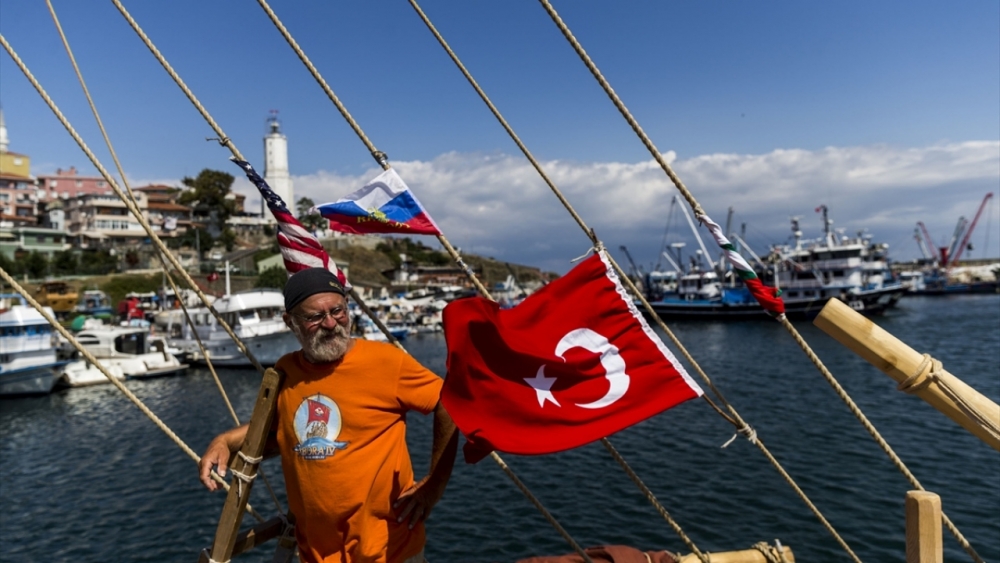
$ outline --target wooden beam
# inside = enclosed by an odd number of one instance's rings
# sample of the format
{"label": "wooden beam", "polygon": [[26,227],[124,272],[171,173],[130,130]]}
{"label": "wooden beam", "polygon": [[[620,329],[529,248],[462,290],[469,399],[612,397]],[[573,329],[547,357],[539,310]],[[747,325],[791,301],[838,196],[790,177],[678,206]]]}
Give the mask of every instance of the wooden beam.
{"label": "wooden beam", "polygon": [[[925,377],[931,368],[924,360],[924,356],[842,302],[837,299],[830,299],[814,322],[816,326],[901,384],[920,370]],[[941,368],[926,385],[915,384],[912,392],[995,449],[1000,451],[1000,406],[945,370]],[[980,417],[970,416],[970,410],[979,413]]]}
{"label": "wooden beam", "polygon": [[943,563],[942,524],[942,517],[941,500],[937,494],[925,491],[907,491],[905,503],[906,521],[906,563]]}
{"label": "wooden beam", "polygon": [[[704,553],[708,558],[711,563],[770,563],[774,560],[767,557],[760,551],[756,549],[749,549],[739,551]],[[790,547],[786,546],[782,546],[781,551],[781,555],[783,559],[783,563],[795,563],[794,555]],[[677,563],[701,563],[701,559],[693,553],[681,556],[677,559]]]}
{"label": "wooden beam", "polygon": [[[233,554],[238,532],[253,483],[252,479],[256,476],[259,463],[250,463],[241,456],[237,455],[230,460],[230,473],[234,475],[221,515],[211,553],[211,559],[218,561],[229,561]],[[269,367],[264,373],[258,395],[244,443],[240,451],[248,458],[255,459],[262,458],[267,436],[271,426],[276,406],[276,401],[282,378],[281,373]],[[245,474],[250,480],[243,482],[235,474]]]}

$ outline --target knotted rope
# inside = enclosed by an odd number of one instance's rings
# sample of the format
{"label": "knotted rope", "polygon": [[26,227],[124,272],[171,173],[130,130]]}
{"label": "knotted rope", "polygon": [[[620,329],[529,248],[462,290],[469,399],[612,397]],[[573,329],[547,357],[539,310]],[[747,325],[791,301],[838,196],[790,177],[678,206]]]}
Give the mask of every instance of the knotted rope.
{"label": "knotted rope", "polygon": [[1000,439],[1000,428],[994,420],[970,403],[959,393],[954,390],[939,374],[944,372],[942,363],[938,360],[925,353],[922,361],[911,376],[899,383],[897,389],[908,394],[915,394],[935,383],[943,394],[947,397],[969,418],[985,429],[991,436]]}

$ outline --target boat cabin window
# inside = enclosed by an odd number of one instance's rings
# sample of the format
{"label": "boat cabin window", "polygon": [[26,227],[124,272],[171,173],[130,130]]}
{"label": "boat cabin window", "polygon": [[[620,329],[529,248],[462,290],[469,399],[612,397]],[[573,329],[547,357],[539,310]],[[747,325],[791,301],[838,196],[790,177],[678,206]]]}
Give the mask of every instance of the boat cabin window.
{"label": "boat cabin window", "polygon": [[798,291],[789,291],[787,294],[788,297],[798,297]]}
{"label": "boat cabin window", "polygon": [[119,336],[115,340],[115,350],[125,354],[142,354],[146,353],[145,346],[145,334],[141,332],[136,332]]}

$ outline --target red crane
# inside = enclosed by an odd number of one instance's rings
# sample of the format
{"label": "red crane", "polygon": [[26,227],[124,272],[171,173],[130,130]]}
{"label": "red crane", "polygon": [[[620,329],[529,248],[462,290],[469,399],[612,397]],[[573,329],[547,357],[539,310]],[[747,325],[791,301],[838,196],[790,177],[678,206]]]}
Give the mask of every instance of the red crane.
{"label": "red crane", "polygon": [[980,205],[961,242],[954,252],[953,256],[949,257],[946,266],[949,268],[958,263],[960,256],[967,246],[972,233],[981,214],[990,198],[994,195],[991,191],[985,196]]}
{"label": "red crane", "polygon": [[921,230],[923,234],[926,245],[931,255],[930,258],[936,261],[940,264],[941,260],[940,255],[937,248],[934,244],[932,239],[929,234],[923,222],[917,222],[917,224]]}

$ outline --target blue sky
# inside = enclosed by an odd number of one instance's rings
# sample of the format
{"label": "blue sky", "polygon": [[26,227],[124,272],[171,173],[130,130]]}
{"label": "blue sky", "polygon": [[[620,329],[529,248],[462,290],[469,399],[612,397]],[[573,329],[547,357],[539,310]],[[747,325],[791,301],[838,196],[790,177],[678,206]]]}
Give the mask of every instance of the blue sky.
{"label": "blue sky", "polygon": [[[561,1],[553,4],[680,176],[714,219],[723,223],[730,205],[758,253],[787,238],[789,216],[801,215],[806,236],[819,235],[818,204],[828,204],[835,224],[851,233],[865,227],[900,260],[917,256],[913,225],[922,220],[938,243],[945,243],[961,214],[971,219],[984,195],[1000,188],[1000,3],[981,1],[952,4],[917,2],[833,3],[599,2]],[[468,251],[563,272],[588,243],[406,2],[302,2],[272,5],[375,145],[386,153],[456,246]],[[624,243],[641,264],[656,260],[675,191],[537,2],[524,2],[426,1],[420,4],[537,158],[613,252]],[[260,168],[267,111],[278,109],[289,144],[296,196],[332,202],[378,173],[371,157],[254,1],[239,2],[126,2],[128,9],[244,154]],[[53,1],[58,14],[132,183],[173,182],[207,167],[238,172],[220,146],[203,141],[212,132],[148,52],[111,3]],[[0,30],[108,168],[113,168],[44,3],[11,1],[0,3]],[[35,174],[73,165],[87,174],[94,170],[5,53],[0,55],[0,95],[13,151],[30,155]],[[973,257],[1000,255],[1000,209],[996,196],[973,236]],[[674,220],[669,237],[681,240],[689,236]],[[240,181],[236,189],[253,196],[250,184]]]}

